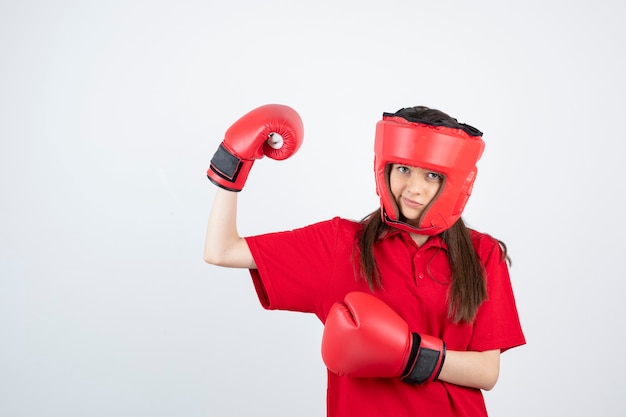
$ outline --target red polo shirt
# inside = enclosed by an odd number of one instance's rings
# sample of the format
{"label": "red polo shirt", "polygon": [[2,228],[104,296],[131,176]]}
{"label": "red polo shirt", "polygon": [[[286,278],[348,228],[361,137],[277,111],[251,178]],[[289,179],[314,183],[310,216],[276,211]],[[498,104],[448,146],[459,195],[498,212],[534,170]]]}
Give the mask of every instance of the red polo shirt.
{"label": "red polo shirt", "polygon": [[[447,294],[450,282],[450,271],[445,243],[438,237],[432,237],[419,248],[407,233],[396,229],[376,244],[374,251],[380,270],[384,288],[374,293],[406,320],[411,331],[436,336],[444,340],[448,350],[468,351],[505,350],[525,343],[518,316],[507,267],[498,242],[488,235],[471,230],[472,243],[486,270],[488,298],[479,308],[474,324],[455,324],[447,316]],[[314,313],[324,322],[331,305],[352,291],[370,292],[366,282],[356,278],[355,271],[358,267],[357,232],[363,227],[359,223],[339,218],[329,220],[291,231],[274,233],[246,238],[258,269],[250,271],[260,301],[264,308]],[[419,386],[404,383],[398,378],[358,378],[342,377],[329,371],[327,405],[328,417],[351,416],[487,416],[481,390],[436,381]]]}

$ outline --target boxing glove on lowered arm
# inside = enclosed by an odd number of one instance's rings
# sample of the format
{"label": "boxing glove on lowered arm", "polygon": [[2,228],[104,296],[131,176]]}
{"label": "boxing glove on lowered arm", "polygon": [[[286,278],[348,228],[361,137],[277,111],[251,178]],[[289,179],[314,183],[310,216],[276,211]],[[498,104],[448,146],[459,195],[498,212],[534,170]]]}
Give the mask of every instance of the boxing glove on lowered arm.
{"label": "boxing glove on lowered arm", "polygon": [[444,363],[446,351],[444,342],[439,338],[410,332],[406,322],[382,301],[370,294],[358,292],[353,292],[346,295],[343,302],[336,303],[331,307],[325,323],[322,341],[322,357],[329,370],[338,374],[353,377],[400,377],[405,383],[422,384],[436,379]]}

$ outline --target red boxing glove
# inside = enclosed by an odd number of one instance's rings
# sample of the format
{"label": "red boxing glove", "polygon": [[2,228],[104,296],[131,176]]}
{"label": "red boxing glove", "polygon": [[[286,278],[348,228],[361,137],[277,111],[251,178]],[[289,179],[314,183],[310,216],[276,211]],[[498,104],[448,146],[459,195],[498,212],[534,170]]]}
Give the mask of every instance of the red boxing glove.
{"label": "red boxing glove", "polygon": [[255,159],[259,159],[266,155],[270,158],[278,160],[283,160],[293,155],[301,146],[303,139],[303,123],[297,112],[288,106],[276,104],[268,104],[252,110],[234,123],[226,132],[224,139],[212,159],[207,173],[208,179],[219,187],[232,191],[241,191],[244,185]]}
{"label": "red boxing glove", "polygon": [[382,301],[372,295],[359,292],[353,292],[346,295],[343,302],[337,302],[332,306],[326,319],[322,342],[322,357],[328,369],[338,374],[353,377],[401,377],[403,382],[420,384],[437,379],[443,365],[446,351],[444,342],[440,338],[410,332],[407,323]]}

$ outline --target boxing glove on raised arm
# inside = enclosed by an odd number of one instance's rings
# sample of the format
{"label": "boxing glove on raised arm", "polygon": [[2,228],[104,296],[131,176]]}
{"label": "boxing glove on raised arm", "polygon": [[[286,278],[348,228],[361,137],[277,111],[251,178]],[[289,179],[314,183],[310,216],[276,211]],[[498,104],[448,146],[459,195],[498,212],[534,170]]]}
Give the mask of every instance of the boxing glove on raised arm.
{"label": "boxing glove on raised arm", "polygon": [[245,183],[254,161],[261,158],[265,155],[272,159],[283,160],[293,155],[301,146],[304,132],[302,120],[296,111],[288,106],[276,104],[269,104],[254,109],[236,121],[226,132],[223,140],[211,161],[207,174],[209,180],[218,186],[231,191],[241,191]]}
{"label": "boxing glove on raised arm", "polygon": [[411,333],[406,322],[385,303],[372,295],[360,292],[353,292],[346,295],[343,302],[337,302],[331,307],[325,323],[322,341],[322,357],[328,369],[338,374],[353,377],[400,377],[404,382],[419,384],[437,379],[445,359],[445,344],[441,339],[431,336]]}

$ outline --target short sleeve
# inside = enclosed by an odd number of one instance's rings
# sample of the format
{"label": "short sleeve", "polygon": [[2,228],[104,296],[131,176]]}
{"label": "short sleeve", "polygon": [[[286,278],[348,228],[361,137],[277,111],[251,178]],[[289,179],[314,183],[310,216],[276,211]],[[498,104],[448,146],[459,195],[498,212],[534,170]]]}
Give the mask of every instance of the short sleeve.
{"label": "short sleeve", "polygon": [[507,263],[503,256],[502,250],[498,241],[487,235],[483,235],[475,245],[478,254],[485,267],[488,298],[479,308],[474,324],[473,335],[469,345],[469,350],[483,351],[497,349],[504,351],[511,348],[525,344],[525,338],[521,326],[512,287]]}
{"label": "short sleeve", "polygon": [[247,242],[258,269],[249,270],[259,299],[264,308],[307,312],[315,312],[316,307],[325,294],[336,254],[336,243],[340,218],[329,220],[289,231],[246,237]]}

